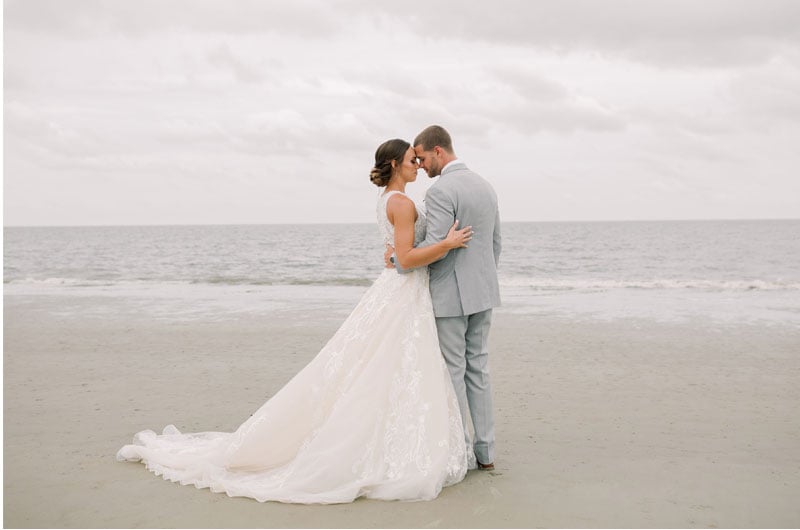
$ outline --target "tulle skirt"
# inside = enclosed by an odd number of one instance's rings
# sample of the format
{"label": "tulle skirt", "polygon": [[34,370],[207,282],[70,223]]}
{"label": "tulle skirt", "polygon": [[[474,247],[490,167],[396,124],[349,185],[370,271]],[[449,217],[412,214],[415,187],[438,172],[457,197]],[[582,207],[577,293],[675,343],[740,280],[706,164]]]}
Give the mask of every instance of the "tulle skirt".
{"label": "tulle skirt", "polygon": [[149,429],[135,435],[133,444],[122,447],[116,456],[119,461],[142,461],[150,471],[169,480],[235,496],[291,503],[344,503],[360,497],[389,500],[427,500],[435,498],[443,487],[460,481],[474,464],[474,454],[467,450],[457,399],[440,352],[425,268],[402,275],[387,268],[368,290],[348,318],[317,356],[234,432],[181,433],[169,424],[160,436]]}

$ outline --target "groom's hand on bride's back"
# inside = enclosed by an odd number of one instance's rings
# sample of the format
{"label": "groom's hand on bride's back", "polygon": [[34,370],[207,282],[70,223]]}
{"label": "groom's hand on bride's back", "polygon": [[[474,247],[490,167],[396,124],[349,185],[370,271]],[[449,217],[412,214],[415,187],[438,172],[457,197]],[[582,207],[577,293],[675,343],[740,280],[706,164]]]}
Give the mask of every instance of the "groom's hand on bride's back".
{"label": "groom's hand on bride's back", "polygon": [[385,268],[391,268],[392,270],[396,266],[392,263],[391,258],[394,253],[394,248],[390,245],[386,243],[386,250],[384,254]]}
{"label": "groom's hand on bride's back", "polygon": [[389,269],[394,269],[400,274],[405,274],[415,269],[403,269],[399,264],[396,257],[394,248],[391,244],[386,244],[386,250],[384,254],[385,267]]}

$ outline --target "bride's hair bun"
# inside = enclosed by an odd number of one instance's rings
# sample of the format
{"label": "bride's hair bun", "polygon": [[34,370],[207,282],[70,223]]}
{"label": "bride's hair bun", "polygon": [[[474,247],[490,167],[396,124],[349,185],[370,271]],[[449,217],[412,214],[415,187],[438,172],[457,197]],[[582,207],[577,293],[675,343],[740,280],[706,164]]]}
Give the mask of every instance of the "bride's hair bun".
{"label": "bride's hair bun", "polygon": [[400,139],[393,139],[385,142],[378,147],[375,154],[375,164],[370,173],[370,181],[377,186],[382,187],[388,185],[393,173],[392,161],[394,160],[398,166],[402,163],[410,144],[404,140]]}
{"label": "bride's hair bun", "polygon": [[391,178],[392,174],[392,170],[391,161],[386,160],[373,167],[370,173],[370,180],[376,185],[380,187],[385,187]]}

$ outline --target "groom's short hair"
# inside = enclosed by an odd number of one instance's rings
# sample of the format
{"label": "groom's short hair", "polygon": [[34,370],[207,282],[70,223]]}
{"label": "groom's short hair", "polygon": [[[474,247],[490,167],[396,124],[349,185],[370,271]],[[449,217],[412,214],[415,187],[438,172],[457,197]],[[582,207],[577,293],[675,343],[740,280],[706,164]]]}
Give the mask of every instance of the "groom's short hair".
{"label": "groom's short hair", "polygon": [[442,127],[438,125],[431,125],[418,134],[414,141],[414,146],[421,145],[424,151],[429,151],[438,145],[446,151],[451,153],[453,152],[452,141],[448,132]]}

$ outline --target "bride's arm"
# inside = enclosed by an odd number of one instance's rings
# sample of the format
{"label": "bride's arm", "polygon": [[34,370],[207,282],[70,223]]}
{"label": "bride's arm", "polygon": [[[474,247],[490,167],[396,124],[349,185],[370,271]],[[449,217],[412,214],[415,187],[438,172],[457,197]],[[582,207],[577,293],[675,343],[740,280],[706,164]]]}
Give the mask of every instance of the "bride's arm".
{"label": "bride's arm", "polygon": [[389,198],[387,205],[387,216],[394,227],[395,239],[395,252],[398,263],[402,269],[411,269],[423,266],[438,260],[445,256],[451,249],[463,247],[467,247],[467,243],[471,238],[472,231],[470,226],[457,231],[458,220],[454,223],[445,239],[429,246],[414,249],[414,226],[417,214],[416,209],[412,201],[407,197],[397,194]]}

